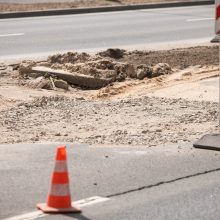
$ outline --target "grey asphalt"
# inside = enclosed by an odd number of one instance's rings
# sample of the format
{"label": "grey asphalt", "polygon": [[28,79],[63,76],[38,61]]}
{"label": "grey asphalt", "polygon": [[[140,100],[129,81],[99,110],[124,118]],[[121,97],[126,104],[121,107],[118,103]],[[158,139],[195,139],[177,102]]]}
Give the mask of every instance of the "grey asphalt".
{"label": "grey asphalt", "polygon": [[214,5],[207,6],[185,7],[159,9],[130,11],[106,13],[77,15],[59,16],[33,18],[11,19],[0,20],[0,60],[15,57],[24,57],[44,55],[60,52],[75,50],[89,51],[94,50],[105,49],[111,47],[133,47],[136,45],[148,47],[154,44],[162,43],[167,44],[171,42],[181,42],[192,41],[196,42],[203,41],[209,41],[214,35]]}
{"label": "grey asphalt", "polygon": [[[220,189],[219,185],[220,179],[220,152],[200,150],[192,148],[192,144],[187,142],[174,145],[159,146],[151,148],[143,147],[90,146],[86,145],[67,144],[68,160],[68,164],[71,182],[72,199],[77,200],[94,196],[110,197],[109,201],[94,205],[84,207],[82,215],[68,215],[47,216],[41,219],[67,219],[71,218],[80,219],[220,219],[220,214],[218,211],[220,199]],[[53,169],[54,161],[55,149],[58,144],[16,144],[14,145],[0,145],[0,174],[1,178],[0,197],[0,219],[16,216],[25,213],[34,211],[36,203],[45,202],[48,190],[51,173]]]}

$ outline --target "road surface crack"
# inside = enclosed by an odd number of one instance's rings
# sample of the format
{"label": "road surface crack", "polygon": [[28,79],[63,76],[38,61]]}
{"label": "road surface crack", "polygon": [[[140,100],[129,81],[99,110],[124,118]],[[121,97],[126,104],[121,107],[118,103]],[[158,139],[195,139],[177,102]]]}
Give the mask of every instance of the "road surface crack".
{"label": "road surface crack", "polygon": [[154,184],[148,185],[133,189],[122,192],[117,193],[108,195],[105,197],[109,198],[118,196],[123,195],[134,192],[140,191],[142,190],[151,188],[166,184],[173,183],[181,180],[188,179],[190,178],[199,176],[211,173],[220,171],[220,168],[216,168],[218,169],[207,170],[209,171],[200,172],[195,174],[188,175],[183,177],[180,177],[175,179],[164,181],[159,182]]}

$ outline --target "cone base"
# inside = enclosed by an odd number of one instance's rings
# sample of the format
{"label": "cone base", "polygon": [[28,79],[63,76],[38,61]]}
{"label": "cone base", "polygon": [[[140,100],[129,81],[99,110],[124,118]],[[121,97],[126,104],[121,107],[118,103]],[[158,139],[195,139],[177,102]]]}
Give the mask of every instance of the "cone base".
{"label": "cone base", "polygon": [[69,208],[60,209],[47,206],[47,204],[45,203],[40,203],[42,204],[37,204],[37,208],[41,210],[45,213],[55,213],[53,214],[58,213],[56,214],[61,213],[80,213],[81,211],[81,209],[76,206],[72,204],[73,205]]}

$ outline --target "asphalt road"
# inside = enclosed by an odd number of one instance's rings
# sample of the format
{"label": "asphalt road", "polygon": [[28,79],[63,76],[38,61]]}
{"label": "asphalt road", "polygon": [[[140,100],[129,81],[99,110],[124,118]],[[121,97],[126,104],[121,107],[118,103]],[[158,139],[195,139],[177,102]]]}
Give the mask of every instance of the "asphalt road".
{"label": "asphalt road", "polygon": [[[220,152],[201,150],[192,148],[192,143],[183,143],[178,145],[174,145],[160,146],[152,148],[101,146],[92,146],[67,144],[69,175],[70,173],[72,196],[74,200],[84,199],[93,196],[99,196],[106,197],[110,200],[104,202],[84,207],[82,215],[67,215],[45,216],[40,219],[69,219],[69,218],[86,220],[91,219],[95,220],[100,219],[191,219],[219,219],[220,189],[219,185],[220,179]],[[55,147],[59,144],[16,144],[14,145],[0,145],[0,174],[1,178],[0,197],[0,219],[15,217],[16,220],[37,219],[35,218],[18,218],[19,215],[35,211],[36,203],[45,202],[49,186],[50,178],[54,163]]]}
{"label": "asphalt road", "polygon": [[180,42],[184,43],[189,41],[198,42],[202,41],[207,42],[214,37],[214,6],[208,6],[184,7],[162,9],[130,11],[106,13],[60,16],[31,18],[14,19],[0,20],[0,59],[22,56],[46,55],[51,53],[75,50],[82,50],[86,51],[102,49],[112,47],[128,47],[143,46],[147,47],[157,43],[167,44],[176,42]]}

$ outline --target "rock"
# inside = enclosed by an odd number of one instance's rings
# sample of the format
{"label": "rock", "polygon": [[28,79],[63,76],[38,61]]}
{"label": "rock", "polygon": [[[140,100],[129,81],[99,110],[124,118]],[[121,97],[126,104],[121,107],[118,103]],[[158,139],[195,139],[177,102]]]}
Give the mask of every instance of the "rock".
{"label": "rock", "polygon": [[32,68],[35,64],[35,62],[31,61],[23,61],[19,66],[19,73],[22,75],[27,75],[32,72]]}
{"label": "rock", "polygon": [[119,59],[123,57],[125,50],[119,49],[117,48],[115,49],[110,48],[105,51],[99,53],[99,55],[106,57],[114,58],[115,59]]}
{"label": "rock", "polygon": [[145,65],[141,65],[137,67],[137,78],[141,80],[145,78],[146,77],[151,78],[152,74],[152,67]]}
{"label": "rock", "polygon": [[7,67],[4,63],[0,63],[0,70],[6,70],[7,68]]}
{"label": "rock", "polygon": [[127,64],[123,64],[125,65],[125,70],[127,77],[134,78],[136,78],[136,72],[134,66],[131,64],[125,63]]}
{"label": "rock", "polygon": [[30,86],[32,88],[36,88],[40,89],[38,88],[51,90],[53,89],[51,84],[49,80],[44,78],[45,77],[40,76],[42,77],[39,77],[33,80],[29,81],[28,86]]}
{"label": "rock", "polygon": [[172,71],[170,66],[166,63],[160,63],[156,64],[153,68],[153,70],[152,77],[156,77],[162,75],[170,74],[171,72]]}
{"label": "rock", "polygon": [[61,133],[55,133],[54,136],[61,136]]}
{"label": "rock", "polygon": [[142,69],[138,69],[137,72],[137,78],[141,80],[145,78],[146,76],[146,72]]}
{"label": "rock", "polygon": [[68,90],[69,85],[68,84],[66,81],[61,80],[58,80],[54,81],[54,83],[55,87],[60,88],[66,90]]}
{"label": "rock", "polygon": [[121,81],[125,80],[126,77],[136,78],[136,75],[134,67],[132,64],[124,63],[116,63],[115,68],[115,70],[117,74],[116,81]]}

